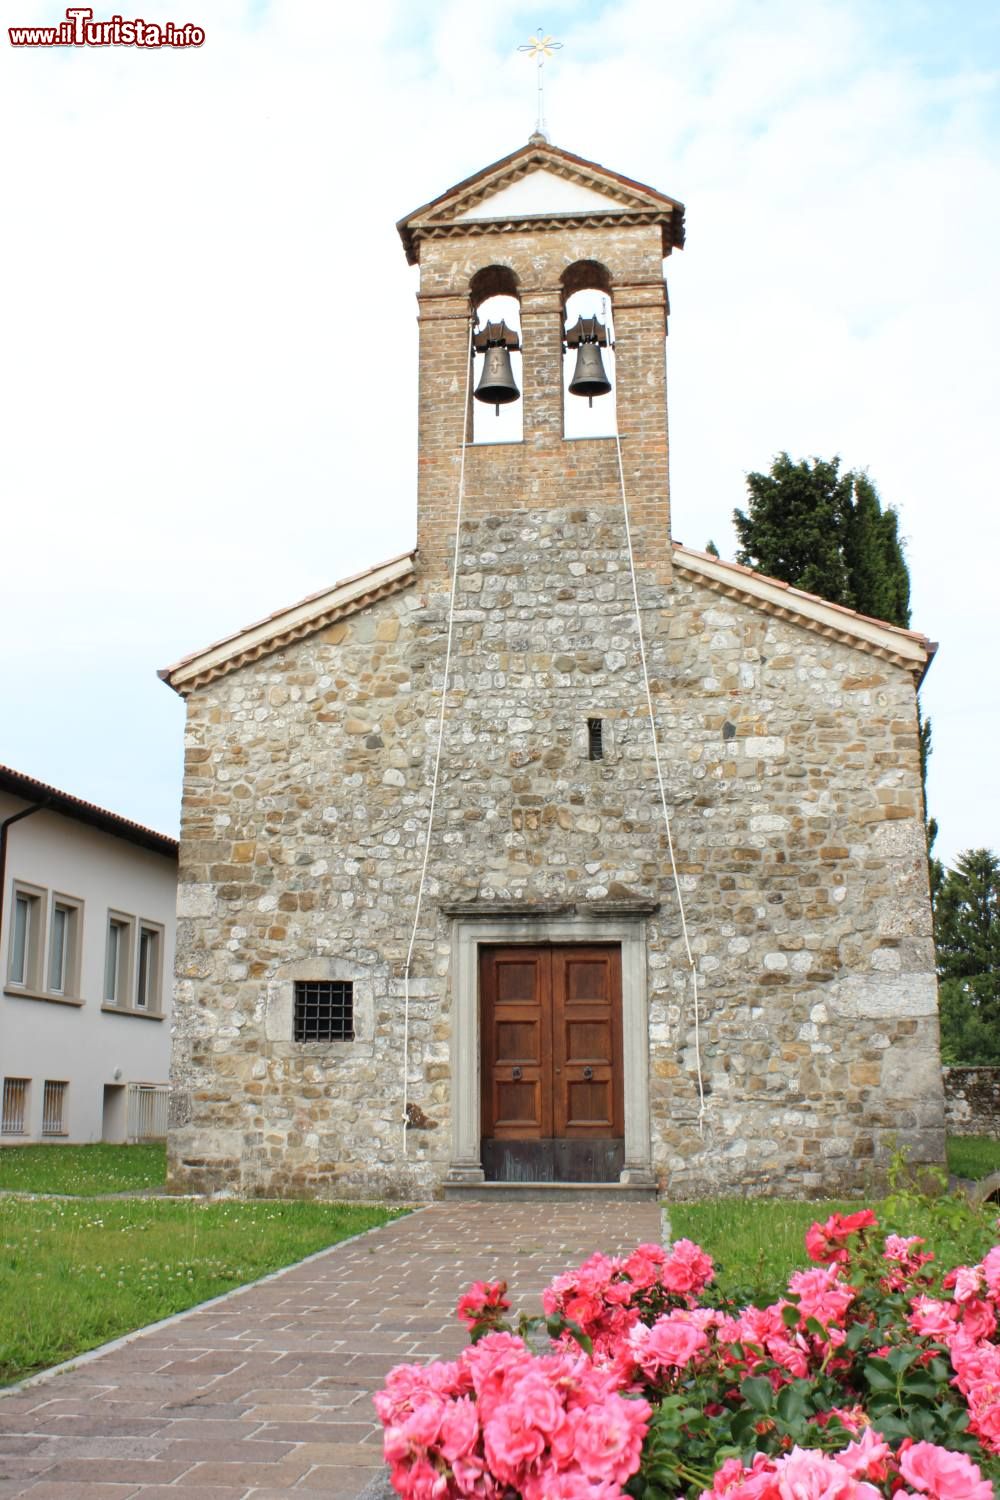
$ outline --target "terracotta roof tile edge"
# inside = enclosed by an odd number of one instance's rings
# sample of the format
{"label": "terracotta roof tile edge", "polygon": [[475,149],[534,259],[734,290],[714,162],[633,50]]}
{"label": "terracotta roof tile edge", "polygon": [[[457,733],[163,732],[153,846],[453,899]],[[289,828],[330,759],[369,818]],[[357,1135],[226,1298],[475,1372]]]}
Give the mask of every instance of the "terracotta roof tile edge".
{"label": "terracotta roof tile edge", "polygon": [[125,839],[176,857],[178,849],[178,841],[170,836],[133,821],[100,806],[86,801],[7,766],[0,764],[0,790],[25,801],[43,803],[49,810],[79,819]]}
{"label": "terracotta roof tile edge", "polygon": [[837,628],[846,635],[853,635],[863,644],[874,644],[882,634],[894,642],[891,648],[915,664],[929,665],[938,647],[925,634],[866,615],[803,590],[739,563],[725,561],[711,554],[674,541],[673,548],[677,565],[715,582],[728,583],[768,603],[777,603],[771,593],[780,591],[782,606],[801,615],[805,620],[821,624],[837,621]]}
{"label": "terracotta roof tile edge", "polygon": [[307,633],[312,622],[317,621],[315,628],[322,628],[322,617],[332,609],[348,607],[354,599],[361,600],[372,589],[411,581],[415,574],[414,563],[415,549],[396,555],[368,569],[342,579],[327,588],[317,591],[191,653],[158,672],[159,678],[176,690],[208,670],[215,676],[230,662],[252,648],[257,656],[264,654],[269,642],[274,642],[293,629],[297,635]]}

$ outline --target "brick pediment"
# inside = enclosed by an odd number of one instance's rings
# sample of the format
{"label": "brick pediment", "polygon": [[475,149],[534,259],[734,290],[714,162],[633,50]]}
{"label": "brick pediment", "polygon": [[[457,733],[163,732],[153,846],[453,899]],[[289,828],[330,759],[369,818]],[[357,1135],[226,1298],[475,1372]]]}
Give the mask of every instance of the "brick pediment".
{"label": "brick pediment", "polygon": [[535,141],[459,183],[401,220],[397,225],[410,263],[418,263],[420,242],[428,238],[447,238],[529,227],[534,230],[565,227],[567,222],[581,224],[659,223],[662,227],[664,255],[684,243],[684,208],[681,203],[648,186],[542,141]]}

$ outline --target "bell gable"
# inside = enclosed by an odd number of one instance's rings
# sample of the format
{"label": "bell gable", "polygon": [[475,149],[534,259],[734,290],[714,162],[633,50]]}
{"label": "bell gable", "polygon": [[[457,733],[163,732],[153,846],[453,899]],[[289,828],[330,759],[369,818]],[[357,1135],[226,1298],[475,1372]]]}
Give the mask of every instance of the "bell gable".
{"label": "bell gable", "polygon": [[684,205],[652,188],[538,139],[468,178],[399,221],[398,227],[410,264],[419,262],[421,241],[430,238],[444,238],[513,228],[522,224],[533,229],[562,226],[568,221],[586,224],[660,224],[664,256],[684,243]]}

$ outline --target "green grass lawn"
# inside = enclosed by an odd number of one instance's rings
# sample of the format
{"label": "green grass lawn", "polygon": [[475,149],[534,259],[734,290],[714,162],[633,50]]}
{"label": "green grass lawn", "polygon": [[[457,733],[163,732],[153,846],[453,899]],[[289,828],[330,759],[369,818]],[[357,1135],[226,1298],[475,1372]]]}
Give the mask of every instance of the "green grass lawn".
{"label": "green grass lawn", "polygon": [[790,1272],[810,1265],[804,1246],[805,1231],[815,1220],[824,1221],[832,1212],[853,1212],[866,1205],[875,1211],[880,1233],[917,1234],[923,1236],[942,1268],[975,1263],[998,1241],[996,1204],[974,1208],[960,1195],[927,1198],[904,1188],[888,1199],[871,1201],[867,1204],[825,1201],[809,1202],[766,1199],[731,1199],[672,1205],[668,1209],[673,1238],[687,1237],[701,1245],[716,1261],[718,1286],[727,1293],[760,1303],[769,1302],[785,1290]]}
{"label": "green grass lawn", "polygon": [[0,1190],[85,1196],[149,1188],[162,1189],[165,1182],[165,1147],[163,1143],[125,1146],[104,1144],[83,1145],[49,1144],[3,1147],[0,1151]]}
{"label": "green grass lawn", "polygon": [[815,1220],[824,1220],[833,1212],[850,1212],[861,1206],[855,1203],[760,1199],[723,1199],[713,1201],[671,1204],[668,1210],[673,1239],[684,1237],[695,1241],[714,1258],[719,1286],[732,1293],[767,1300],[786,1285],[789,1272],[806,1264],[804,1235]]}
{"label": "green grass lawn", "polygon": [[0,1384],[14,1381],[260,1276],[396,1216],[399,1211],[369,1206],[300,1202],[96,1201],[0,1197]]}
{"label": "green grass lawn", "polygon": [[959,1177],[978,1180],[1000,1169],[1000,1140],[989,1137],[972,1136],[968,1137],[949,1137],[947,1143],[947,1155],[949,1171]]}

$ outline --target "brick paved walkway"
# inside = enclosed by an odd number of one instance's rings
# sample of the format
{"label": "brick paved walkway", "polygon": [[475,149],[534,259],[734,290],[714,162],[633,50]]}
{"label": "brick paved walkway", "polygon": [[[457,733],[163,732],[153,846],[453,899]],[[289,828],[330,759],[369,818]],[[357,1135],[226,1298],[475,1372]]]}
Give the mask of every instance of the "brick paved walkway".
{"label": "brick paved walkway", "polygon": [[458,1293],[473,1279],[505,1277],[527,1311],[538,1312],[537,1294],[552,1276],[598,1248],[610,1252],[660,1237],[659,1209],[654,1203],[590,1205],[484,1204],[438,1204],[329,1251],[269,1282],[233,1296],[26,1391],[0,1398],[0,1500],[26,1495],[39,1500],[304,1500],[310,1496],[353,1497],[381,1470],[381,1442],[369,1396],[393,1364],[456,1354],[466,1340],[452,1313]]}

